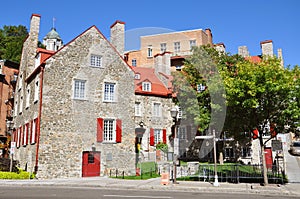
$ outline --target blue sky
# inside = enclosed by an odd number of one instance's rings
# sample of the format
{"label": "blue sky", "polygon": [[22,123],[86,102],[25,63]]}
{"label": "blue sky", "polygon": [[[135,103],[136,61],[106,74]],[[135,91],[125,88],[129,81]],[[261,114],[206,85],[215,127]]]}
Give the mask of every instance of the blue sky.
{"label": "blue sky", "polygon": [[41,15],[41,19],[40,40],[48,33],[52,26],[52,18],[56,17],[55,27],[65,43],[67,43],[92,25],[96,25],[105,36],[109,38],[109,27],[116,20],[120,20],[126,22],[126,28],[127,32],[153,29],[172,30],[180,31],[189,29],[208,28],[212,30],[214,43],[224,42],[227,52],[236,53],[238,46],[247,45],[251,55],[256,55],[261,54],[260,42],[269,39],[273,40],[274,50],[277,54],[277,48],[282,48],[285,66],[290,65],[300,65],[300,52],[299,48],[300,44],[300,26],[299,15],[300,1],[296,0],[252,0],[248,1],[234,0],[212,0],[208,1],[188,0],[181,1],[167,0],[163,1],[159,0],[131,0],[123,1],[77,0],[73,1],[63,0],[12,0],[1,2],[0,23],[1,28],[5,25],[24,25],[28,28],[31,15],[36,13]]}

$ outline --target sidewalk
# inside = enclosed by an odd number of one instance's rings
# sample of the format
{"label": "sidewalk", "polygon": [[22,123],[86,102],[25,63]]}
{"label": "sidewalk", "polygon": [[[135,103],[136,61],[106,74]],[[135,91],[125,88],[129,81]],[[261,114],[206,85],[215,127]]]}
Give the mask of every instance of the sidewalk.
{"label": "sidewalk", "polygon": [[267,186],[260,186],[259,184],[255,184],[241,183],[237,184],[229,183],[220,183],[220,187],[214,187],[211,183],[207,182],[183,181],[178,181],[179,184],[172,184],[171,182],[167,185],[161,185],[161,179],[157,178],[145,180],[127,180],[117,179],[105,177],[91,177],[87,178],[74,178],[62,179],[40,180],[0,180],[0,187],[9,186],[57,186],[80,187],[94,187],[114,189],[154,190],[157,191],[171,191],[173,190],[187,192],[204,192],[235,193],[252,194],[269,195],[300,196],[300,191],[298,183],[290,183],[285,185],[281,185],[271,184]]}

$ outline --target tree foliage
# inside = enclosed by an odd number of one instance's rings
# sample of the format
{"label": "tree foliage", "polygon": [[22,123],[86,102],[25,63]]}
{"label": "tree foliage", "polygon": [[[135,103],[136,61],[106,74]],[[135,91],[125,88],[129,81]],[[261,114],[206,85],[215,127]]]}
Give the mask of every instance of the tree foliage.
{"label": "tree foliage", "polygon": [[17,62],[20,62],[22,51],[22,46],[25,39],[28,34],[28,32],[25,26],[20,25],[18,26],[4,26],[3,29],[0,29],[0,59],[5,59]]}

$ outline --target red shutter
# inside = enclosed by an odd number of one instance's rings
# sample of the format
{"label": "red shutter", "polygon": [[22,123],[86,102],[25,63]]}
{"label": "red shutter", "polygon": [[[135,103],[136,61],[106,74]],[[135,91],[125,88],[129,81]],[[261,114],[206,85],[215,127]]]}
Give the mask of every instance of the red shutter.
{"label": "red shutter", "polygon": [[102,142],[103,140],[103,118],[97,118],[97,142]]}
{"label": "red shutter", "polygon": [[150,128],[150,146],[154,146],[154,129],[152,128]]}
{"label": "red shutter", "polygon": [[118,119],[116,121],[116,141],[117,143],[121,143],[122,139],[122,120]]}
{"label": "red shutter", "polygon": [[163,143],[166,144],[167,142],[166,129],[163,129]]}
{"label": "red shutter", "polygon": [[26,128],[26,132],[24,132],[26,136],[25,135],[25,140],[24,144],[27,145],[28,143],[28,139],[29,127],[29,123],[25,124]]}

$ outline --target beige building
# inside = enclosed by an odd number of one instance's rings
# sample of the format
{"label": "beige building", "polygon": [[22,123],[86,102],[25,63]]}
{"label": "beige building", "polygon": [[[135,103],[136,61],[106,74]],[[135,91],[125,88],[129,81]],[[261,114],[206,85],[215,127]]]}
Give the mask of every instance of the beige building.
{"label": "beige building", "polygon": [[141,45],[140,50],[132,51],[125,53],[125,58],[129,65],[133,66],[153,68],[155,64],[155,57],[157,54],[161,54],[165,52],[171,52],[171,66],[173,66],[172,70],[180,69],[182,65],[182,62],[186,56],[191,54],[191,49],[193,46],[206,45],[213,45],[212,38],[212,34],[210,29],[204,29],[206,30],[198,29],[193,29],[195,30],[190,30],[158,34],[153,35],[141,36],[140,41]]}

